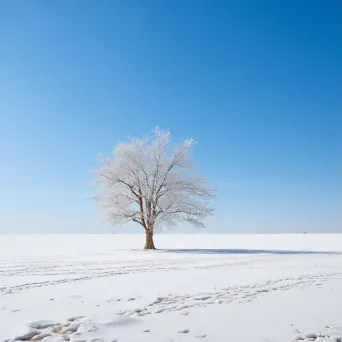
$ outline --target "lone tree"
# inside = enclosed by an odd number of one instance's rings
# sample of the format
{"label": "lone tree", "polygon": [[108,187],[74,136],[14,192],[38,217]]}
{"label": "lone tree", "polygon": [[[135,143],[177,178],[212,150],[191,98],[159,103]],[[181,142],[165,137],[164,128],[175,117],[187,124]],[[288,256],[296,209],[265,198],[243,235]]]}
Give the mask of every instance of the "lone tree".
{"label": "lone tree", "polygon": [[193,172],[189,159],[189,150],[197,143],[192,139],[187,139],[176,145],[171,152],[170,148],[171,140],[170,133],[157,128],[144,138],[130,138],[128,142],[119,143],[114,150],[112,156],[106,157],[100,154],[98,158],[101,163],[101,167],[95,171],[96,183],[100,189],[100,195],[93,198],[99,201],[106,220],[115,224],[124,224],[132,221],[141,225],[146,232],[146,241],[144,249],[155,249],[153,237],[155,231],[165,225],[170,228],[182,221],[186,221],[198,227],[204,227],[203,220],[206,216],[213,214],[213,209],[209,207],[209,199],[213,196],[214,190],[204,186],[205,179],[192,176]]}

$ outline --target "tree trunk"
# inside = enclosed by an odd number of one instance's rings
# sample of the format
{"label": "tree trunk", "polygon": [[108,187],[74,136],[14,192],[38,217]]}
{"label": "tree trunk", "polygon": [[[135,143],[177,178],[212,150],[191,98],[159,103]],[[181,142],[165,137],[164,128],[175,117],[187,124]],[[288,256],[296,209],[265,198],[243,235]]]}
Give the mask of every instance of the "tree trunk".
{"label": "tree trunk", "polygon": [[146,230],[146,240],[144,250],[154,250],[155,248],[153,240],[153,232],[152,232],[148,230]]}

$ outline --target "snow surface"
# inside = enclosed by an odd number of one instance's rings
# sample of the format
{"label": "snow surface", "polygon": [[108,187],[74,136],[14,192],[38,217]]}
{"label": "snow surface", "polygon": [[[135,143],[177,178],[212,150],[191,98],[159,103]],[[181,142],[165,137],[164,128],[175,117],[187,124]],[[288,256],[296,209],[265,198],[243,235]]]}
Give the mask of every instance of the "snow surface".
{"label": "snow surface", "polygon": [[200,235],[157,235],[155,241],[159,251],[141,251],[144,241],[143,235],[0,235],[0,339],[52,342],[115,342],[185,342],[190,341],[227,342],[265,342],[314,341],[337,342],[342,340],[342,234],[254,235]]}

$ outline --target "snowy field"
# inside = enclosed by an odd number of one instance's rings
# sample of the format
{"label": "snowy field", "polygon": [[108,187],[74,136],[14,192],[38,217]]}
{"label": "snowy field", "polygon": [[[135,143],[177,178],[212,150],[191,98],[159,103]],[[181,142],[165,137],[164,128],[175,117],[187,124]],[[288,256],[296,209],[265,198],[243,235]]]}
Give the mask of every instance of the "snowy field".
{"label": "snowy field", "polygon": [[188,342],[245,342],[342,341],[342,235],[200,235],[157,235],[155,241],[158,251],[141,251],[145,237],[137,235],[0,235],[0,341],[6,340],[91,342]]}

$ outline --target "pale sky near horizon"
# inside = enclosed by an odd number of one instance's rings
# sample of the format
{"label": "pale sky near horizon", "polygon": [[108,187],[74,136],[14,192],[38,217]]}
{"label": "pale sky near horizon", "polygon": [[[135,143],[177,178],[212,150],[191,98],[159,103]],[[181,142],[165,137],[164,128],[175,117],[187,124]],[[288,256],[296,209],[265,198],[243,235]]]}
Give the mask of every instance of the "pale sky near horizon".
{"label": "pale sky near horizon", "polygon": [[[96,152],[110,153],[115,145],[130,135],[143,136],[157,125],[172,132],[174,140],[193,136],[198,142],[194,154],[199,173],[207,177],[218,191],[215,201],[216,215],[208,220],[207,232],[342,232],[342,152],[341,71],[342,29],[340,21],[341,1],[296,0],[282,1],[207,1],[203,0],[171,1],[47,1],[4,0],[0,2],[0,152],[1,156],[0,179],[0,233],[72,233],[139,232],[141,227],[130,226],[117,229],[101,224],[97,204],[85,199],[95,190],[88,185],[91,178],[90,170],[96,167]],[[182,224],[176,232],[193,232],[191,228]]]}

